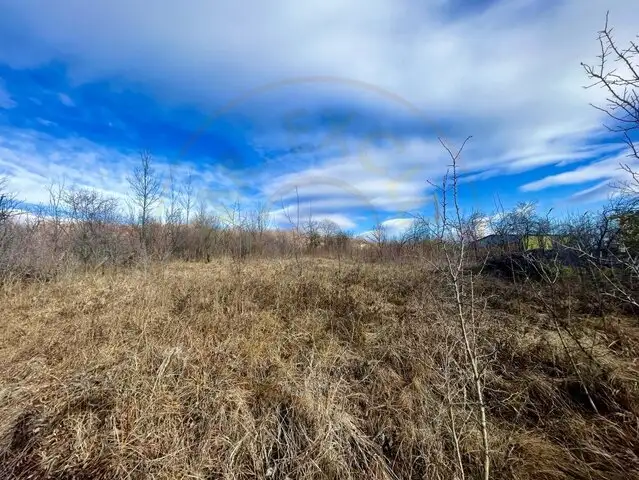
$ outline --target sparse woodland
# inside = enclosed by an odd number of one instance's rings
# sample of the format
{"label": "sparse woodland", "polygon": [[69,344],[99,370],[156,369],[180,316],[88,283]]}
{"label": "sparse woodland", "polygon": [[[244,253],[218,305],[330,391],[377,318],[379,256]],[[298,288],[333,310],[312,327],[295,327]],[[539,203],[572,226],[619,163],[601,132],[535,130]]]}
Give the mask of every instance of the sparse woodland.
{"label": "sparse woodland", "polygon": [[[601,210],[559,220],[529,204],[491,213],[468,212],[459,204],[459,163],[464,148],[440,141],[451,159],[447,175],[433,184],[439,202],[436,219],[415,214],[413,226],[400,238],[390,237],[380,223],[367,242],[356,238],[329,221],[300,220],[299,205],[288,210],[290,229],[274,230],[267,209],[230,205],[214,215],[194,192],[191,178],[163,180],[156,173],[151,155],[145,152],[129,178],[130,196],[125,203],[97,191],[54,183],[49,189],[49,202],[26,213],[8,178],[0,183],[0,479],[196,478],[201,479],[620,479],[639,478],[639,175],[635,171],[639,105],[638,46],[618,46],[607,23],[601,34],[600,64],[583,66],[594,87],[607,89],[609,104],[598,106],[610,116],[609,128],[628,143],[627,181],[615,186],[616,195]],[[479,242],[487,222],[496,239],[490,246]]]}

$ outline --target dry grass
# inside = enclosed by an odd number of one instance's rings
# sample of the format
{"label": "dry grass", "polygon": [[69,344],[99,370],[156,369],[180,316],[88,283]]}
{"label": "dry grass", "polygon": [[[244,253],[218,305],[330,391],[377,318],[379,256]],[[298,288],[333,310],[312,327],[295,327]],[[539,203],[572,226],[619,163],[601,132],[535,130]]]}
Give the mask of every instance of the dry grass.
{"label": "dry grass", "polygon": [[[303,262],[254,260],[238,265],[226,260],[204,265],[177,263],[148,269],[78,275],[43,284],[2,286],[0,309],[0,478],[211,478],[333,479],[458,478],[474,478],[481,473],[481,436],[474,419],[473,396],[454,318],[442,279],[415,266],[341,264],[317,258]],[[492,300],[476,328],[484,360],[493,478],[606,479],[639,478],[638,385],[639,328],[633,319],[574,318],[573,325],[583,347],[571,343],[572,353],[600,413],[593,412],[554,329],[530,303],[522,316],[496,307]],[[498,287],[493,280],[477,289],[493,295]]]}

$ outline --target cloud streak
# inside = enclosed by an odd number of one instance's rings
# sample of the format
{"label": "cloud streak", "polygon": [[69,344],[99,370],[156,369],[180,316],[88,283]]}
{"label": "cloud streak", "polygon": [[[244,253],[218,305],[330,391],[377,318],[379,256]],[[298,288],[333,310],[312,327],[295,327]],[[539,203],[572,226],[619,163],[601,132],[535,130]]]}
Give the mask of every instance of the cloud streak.
{"label": "cloud streak", "polygon": [[[610,158],[579,167],[572,170],[549,176],[540,179],[523,185],[520,190],[527,192],[539,191],[547,188],[581,184],[590,182],[603,180],[609,183],[615,180],[620,180],[627,176],[627,172],[623,171],[621,167],[621,163],[628,163],[628,155],[621,155],[616,157]],[[636,162],[630,165],[634,170],[639,166]]]}

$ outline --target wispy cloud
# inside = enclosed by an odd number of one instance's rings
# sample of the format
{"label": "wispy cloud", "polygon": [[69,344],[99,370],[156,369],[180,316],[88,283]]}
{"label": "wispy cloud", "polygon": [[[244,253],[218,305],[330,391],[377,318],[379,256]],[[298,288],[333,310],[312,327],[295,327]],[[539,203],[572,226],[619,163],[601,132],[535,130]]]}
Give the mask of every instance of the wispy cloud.
{"label": "wispy cloud", "polygon": [[263,193],[269,198],[291,201],[298,196],[307,201],[326,206],[333,202],[338,202],[337,206],[366,207],[374,210],[387,211],[410,210],[421,205],[428,185],[426,179],[430,176],[438,173],[445,164],[443,160],[444,152],[439,150],[440,161],[428,155],[433,145],[425,143],[415,147],[413,152],[404,156],[394,156],[394,152],[383,149],[371,151],[364,157],[354,155],[329,159],[316,166],[277,176],[263,185]]}
{"label": "wispy cloud", "polygon": [[572,203],[578,203],[582,205],[585,203],[596,202],[607,200],[617,195],[619,192],[609,180],[600,182],[591,187],[579,191],[571,195],[569,199]]}
{"label": "wispy cloud", "polygon": [[572,170],[548,176],[526,184],[521,187],[522,191],[528,192],[541,190],[552,187],[556,187],[568,185],[575,185],[604,179],[605,183],[624,178],[627,174],[619,164],[628,162],[628,155],[620,155],[615,157],[610,158],[579,167]]}
{"label": "wispy cloud", "polygon": [[62,104],[68,107],[74,107],[75,105],[74,101],[66,94],[62,93],[59,93],[58,96],[59,99]]}
{"label": "wispy cloud", "polygon": [[16,106],[16,102],[12,98],[8,91],[6,90],[6,86],[3,80],[0,77],[0,108],[4,109],[8,109],[12,108]]}
{"label": "wispy cloud", "polygon": [[[125,151],[93,143],[82,138],[72,137],[61,139],[33,130],[0,129],[0,174],[8,175],[11,180],[10,188],[17,192],[22,200],[34,204],[48,202],[47,188],[54,182],[64,183],[68,187],[74,186],[95,189],[124,200],[130,192],[129,184],[127,178],[139,162],[139,152],[131,150]],[[222,168],[203,168],[196,164],[175,164],[165,157],[159,156],[154,158],[154,168],[158,177],[162,180],[164,191],[168,194],[171,175],[182,184],[188,175],[192,174],[194,187],[197,192],[205,192],[201,199],[212,204],[212,196],[226,194],[227,198],[233,199],[232,193],[236,192],[234,184]]]}

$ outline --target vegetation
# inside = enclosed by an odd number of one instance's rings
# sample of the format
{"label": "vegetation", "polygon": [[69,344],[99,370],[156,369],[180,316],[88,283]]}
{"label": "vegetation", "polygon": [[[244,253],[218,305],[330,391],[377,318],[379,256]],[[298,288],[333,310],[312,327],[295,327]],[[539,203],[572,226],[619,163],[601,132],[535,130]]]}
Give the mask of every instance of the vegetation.
{"label": "vegetation", "polygon": [[[54,282],[3,286],[0,420],[3,478],[309,478],[475,478],[483,469],[481,430],[473,418],[477,401],[460,334],[455,302],[447,294],[447,281],[422,264],[338,262],[334,259],[302,259],[302,276],[294,259],[251,260],[241,264],[222,258],[210,264],[177,262],[153,266],[145,272],[137,269],[68,275]],[[582,299],[568,281],[553,286],[537,283],[521,297],[510,283],[479,277],[474,286],[478,307],[475,320],[469,322],[481,360],[487,419],[492,478],[629,478],[639,472],[637,418],[639,407],[638,377],[634,359],[639,347],[639,329],[634,319],[620,312],[593,317],[588,299]],[[547,307],[538,301],[537,293],[551,303]],[[555,329],[553,314],[562,327]]]}

